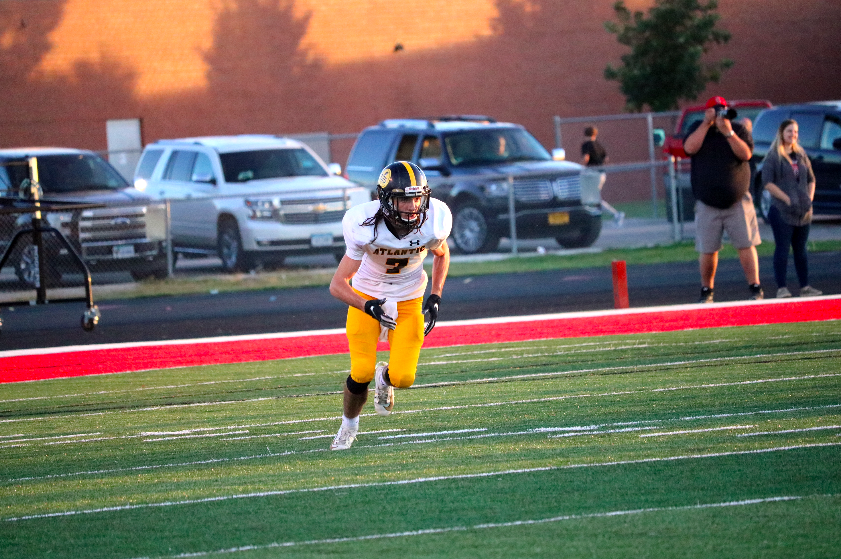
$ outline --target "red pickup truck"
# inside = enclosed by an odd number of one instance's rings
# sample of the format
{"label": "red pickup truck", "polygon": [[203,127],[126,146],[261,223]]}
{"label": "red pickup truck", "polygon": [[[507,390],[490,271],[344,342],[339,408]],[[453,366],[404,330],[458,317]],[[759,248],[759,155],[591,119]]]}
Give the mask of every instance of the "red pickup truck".
{"label": "red pickup truck", "polygon": [[[683,140],[692,124],[703,119],[705,110],[705,105],[697,105],[685,108],[681,113],[676,124],[674,135],[667,137],[664,143],[663,150],[667,156],[671,155],[682,160],[675,164],[678,206],[679,210],[677,215],[681,216],[681,221],[692,221],[694,217],[694,196],[692,195],[689,176],[690,166],[688,155],[684,152]],[[760,112],[773,106],[768,100],[738,100],[730,102],[730,107],[736,110],[737,114],[736,119],[747,118],[753,123]],[[670,189],[666,187],[667,220],[672,221],[671,194]]]}
{"label": "red pickup truck", "polygon": [[[684,108],[677,122],[674,134],[666,139],[663,150],[666,154],[681,158],[688,158],[683,148],[683,139],[693,123],[702,120],[704,115],[705,109],[704,105],[699,105]],[[760,111],[773,106],[768,100],[738,100],[730,102],[730,107],[737,111],[737,119],[748,117],[753,122]]]}

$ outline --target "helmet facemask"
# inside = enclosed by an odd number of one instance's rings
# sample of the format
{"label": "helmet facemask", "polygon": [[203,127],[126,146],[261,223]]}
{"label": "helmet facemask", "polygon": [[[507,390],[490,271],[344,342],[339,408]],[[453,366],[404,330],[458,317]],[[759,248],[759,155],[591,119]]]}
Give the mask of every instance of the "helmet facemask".
{"label": "helmet facemask", "polygon": [[[396,189],[381,193],[380,201],[383,214],[396,235],[400,238],[421,227],[426,220],[429,206],[429,189],[425,186],[412,186],[400,191]],[[404,210],[401,214],[398,200],[409,200],[420,197],[421,202],[413,212],[409,213]]]}
{"label": "helmet facemask", "polygon": [[[425,175],[421,169],[413,163],[405,161],[398,161],[384,168],[378,180],[377,192],[380,203],[380,209],[378,214],[383,216],[390,231],[398,238],[402,238],[413,231],[419,230],[426,220],[429,207],[430,190]],[[412,211],[407,211],[404,207],[402,215],[398,200],[414,199],[420,198],[420,203],[416,206],[412,203]]]}

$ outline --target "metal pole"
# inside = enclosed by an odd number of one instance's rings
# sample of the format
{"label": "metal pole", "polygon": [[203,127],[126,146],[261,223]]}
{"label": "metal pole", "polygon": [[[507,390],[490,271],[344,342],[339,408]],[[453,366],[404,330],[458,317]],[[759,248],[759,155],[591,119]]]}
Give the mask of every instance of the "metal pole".
{"label": "metal pole", "polygon": [[561,118],[558,116],[554,116],[554,121],[555,143],[555,148],[562,148],[561,133]]}
{"label": "metal pole", "polygon": [[[45,264],[44,259],[42,228],[42,215],[41,211],[35,211],[32,218],[33,234],[33,246],[36,250],[38,275],[36,281],[36,304],[46,304],[46,287],[44,279]],[[34,202],[35,208],[40,208],[39,177],[36,157],[30,157],[28,160],[30,176],[30,194]]]}
{"label": "metal pole", "polygon": [[518,247],[516,227],[515,202],[514,184],[513,175],[509,175],[508,178],[509,193],[508,202],[511,248],[512,254],[518,254]]}
{"label": "metal pole", "polygon": [[646,120],[648,131],[649,160],[651,164],[650,171],[650,175],[652,199],[652,215],[655,220],[658,216],[656,170],[654,164],[656,163],[655,158],[653,131],[653,118],[652,113],[646,113]]}
{"label": "metal pole", "polygon": [[174,256],[172,248],[171,223],[171,207],[170,198],[165,198],[165,240],[167,255],[167,277],[171,279],[174,275]]}
{"label": "metal pole", "polygon": [[682,210],[677,198],[678,197],[677,190],[675,168],[675,157],[670,155],[669,162],[669,185],[671,196],[671,204],[673,228],[673,236],[675,242],[682,240]]}

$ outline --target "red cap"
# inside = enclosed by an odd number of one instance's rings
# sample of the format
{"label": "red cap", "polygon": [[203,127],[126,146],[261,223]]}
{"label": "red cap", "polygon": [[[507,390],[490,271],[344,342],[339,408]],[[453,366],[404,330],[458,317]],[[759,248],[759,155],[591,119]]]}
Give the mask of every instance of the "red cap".
{"label": "red cap", "polygon": [[705,108],[712,108],[718,106],[728,106],[726,100],[720,96],[716,96],[709,99],[706,103]]}

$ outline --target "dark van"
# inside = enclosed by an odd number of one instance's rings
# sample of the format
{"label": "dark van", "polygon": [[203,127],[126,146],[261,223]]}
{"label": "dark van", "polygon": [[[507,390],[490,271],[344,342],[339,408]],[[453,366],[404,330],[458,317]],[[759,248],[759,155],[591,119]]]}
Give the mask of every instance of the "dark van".
{"label": "dark van", "polygon": [[460,252],[466,254],[492,251],[497,248],[500,238],[510,236],[510,207],[513,202],[517,238],[555,238],[560,245],[569,248],[591,246],[601,233],[601,215],[598,176],[594,177],[579,164],[555,159],[524,127],[479,116],[461,117],[387,120],[361,131],[350,154],[346,168],[347,178],[374,192],[380,171],[394,160],[407,160],[418,164],[425,172],[434,196],[448,204],[454,215],[451,243]]}

